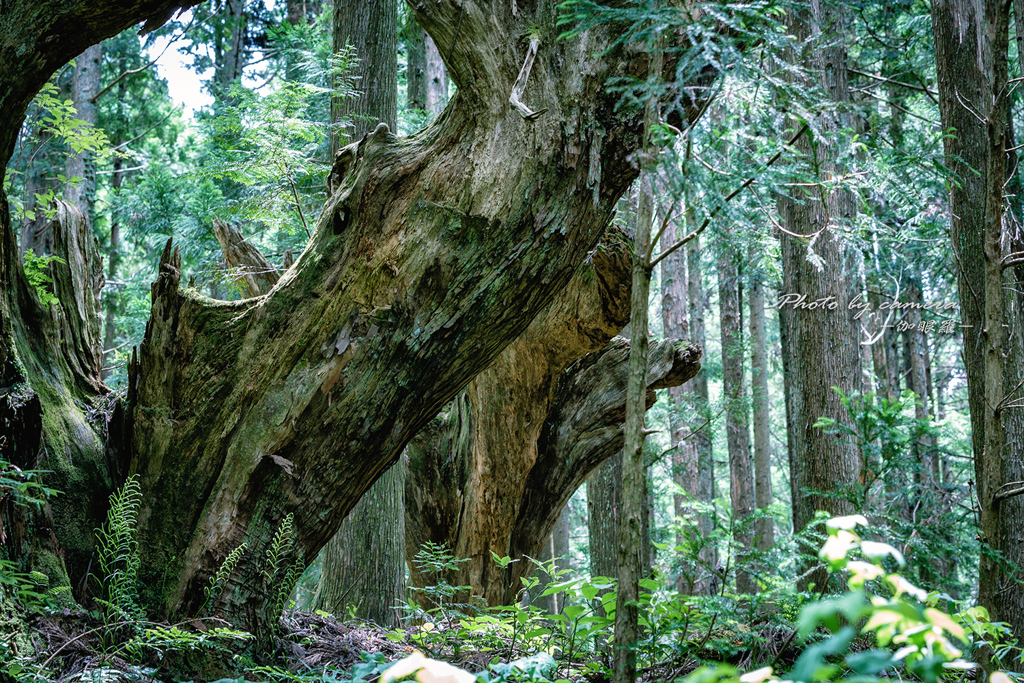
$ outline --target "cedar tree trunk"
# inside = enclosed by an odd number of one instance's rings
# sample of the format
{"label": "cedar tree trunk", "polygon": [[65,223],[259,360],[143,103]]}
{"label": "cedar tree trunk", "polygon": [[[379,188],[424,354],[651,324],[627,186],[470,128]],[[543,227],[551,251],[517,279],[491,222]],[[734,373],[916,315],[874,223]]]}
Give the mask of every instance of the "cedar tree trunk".
{"label": "cedar tree trunk", "polygon": [[1024,411],[1017,391],[1024,366],[1024,345],[1021,340],[1024,270],[1021,264],[1004,264],[1004,253],[1017,256],[1024,248],[1018,235],[1004,233],[1004,184],[1007,172],[1008,4],[995,2],[968,3],[957,0],[936,0],[932,5],[932,20],[936,51],[940,111],[944,130],[955,130],[957,134],[944,137],[945,151],[958,182],[950,183],[951,240],[957,264],[964,356],[967,373],[982,549],[979,572],[979,603],[987,608],[993,621],[1007,621],[1016,635],[1024,632],[1024,593],[1019,568],[1024,558],[1024,498],[1020,497],[1024,475]]}

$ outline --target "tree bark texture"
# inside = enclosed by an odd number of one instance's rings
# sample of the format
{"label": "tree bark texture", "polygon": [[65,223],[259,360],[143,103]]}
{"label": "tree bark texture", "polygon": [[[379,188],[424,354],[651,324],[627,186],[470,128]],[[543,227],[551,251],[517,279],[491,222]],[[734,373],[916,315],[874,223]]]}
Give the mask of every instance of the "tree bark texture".
{"label": "tree bark texture", "polygon": [[739,273],[732,249],[722,244],[718,261],[718,276],[723,382],[723,395],[726,402],[726,435],[730,474],[730,494],[732,510],[732,536],[737,549],[733,563],[736,569],[737,592],[744,594],[757,593],[757,587],[752,574],[743,568],[749,566],[749,554],[753,548],[754,530],[750,520],[754,506],[754,472],[750,446],[749,425],[749,407],[744,386],[744,346],[742,332]]}
{"label": "tree bark texture", "polygon": [[[106,449],[101,438],[102,424],[95,424],[94,404],[106,390],[99,377],[96,351],[82,348],[92,336],[92,329],[69,330],[85,313],[73,307],[80,302],[88,307],[96,287],[94,258],[88,252],[91,234],[79,234],[80,220],[66,227],[71,234],[49,250],[79,269],[55,263],[50,266],[60,307],[44,308],[24,277],[18,245],[18,233],[12,225],[6,196],[0,188],[0,302],[0,421],[4,432],[0,450],[8,461],[49,470],[47,484],[66,493],[54,500],[42,532],[52,528],[58,537],[55,546],[34,556],[34,568],[48,575],[51,586],[67,585],[66,567],[79,581],[85,574],[94,545],[92,530],[100,525],[105,509],[104,499],[118,473],[110,460],[117,448]],[[115,0],[98,9],[92,2],[5,1],[0,17],[0,112],[0,177],[2,181],[30,100],[56,70],[91,45],[145,19],[145,31],[158,27],[178,8],[196,3]],[[58,203],[57,219],[74,215],[75,209]]]}
{"label": "tree bark texture", "polygon": [[394,130],[397,119],[397,52],[395,48],[398,31],[396,3],[392,0],[362,0],[358,2],[336,2],[334,16],[333,47],[335,54],[349,47],[354,47],[356,60],[348,74],[353,77],[358,96],[332,101],[332,122],[338,126],[332,134],[332,155],[343,146],[362,137],[382,122]]}
{"label": "tree bark texture", "polygon": [[[608,224],[615,202],[638,172],[629,160],[639,146],[639,124],[603,87],[610,75],[628,73],[644,77],[648,59],[621,46],[608,50],[618,35],[613,27],[595,28],[572,40],[558,41],[557,10],[547,5],[513,15],[508,5],[484,13],[474,2],[419,5],[416,16],[446,56],[459,93],[435,124],[414,137],[398,140],[383,128],[345,150],[335,163],[333,189],[308,247],[268,295],[235,302],[213,301],[180,285],[180,257],[170,244],[161,258],[147,333],[131,367],[127,416],[108,462],[101,442],[70,397],[44,396],[55,422],[82,424],[67,437],[81,451],[99,445],[75,464],[96,463],[96,472],[139,473],[146,498],[139,516],[144,599],[164,615],[192,615],[204,601],[203,590],[227,554],[244,543],[247,551],[211,609],[258,634],[265,633],[279,608],[271,595],[285,586],[262,579],[267,549],[275,535],[290,533],[297,567],[314,558],[358,498],[399,456],[407,441],[507,346],[566,283]],[[6,2],[0,39],[0,150],[7,161],[28,101],[57,67],[92,44],[143,19],[151,31],[184,3],[159,2]],[[0,261],[5,282],[0,349],[6,387],[27,380],[38,397],[49,387],[76,383],[51,335],[30,333],[41,316],[23,277],[6,210]],[[527,47],[514,39],[528,30],[542,37],[525,96],[548,110],[540,119],[527,121],[507,102]],[[93,528],[92,510],[62,499],[63,509]],[[21,406],[5,401],[5,418],[22,425]],[[73,556],[82,541],[58,536]]]}
{"label": "tree bark texture", "polygon": [[405,588],[405,537],[404,499],[407,473],[405,463],[399,460],[376,481],[344,520],[341,528],[322,551],[321,577],[313,601],[313,608],[329,611],[345,619],[350,608],[358,619],[368,620],[385,627],[398,627],[401,614],[396,607],[402,604]]}
{"label": "tree bark texture", "polygon": [[[749,281],[750,332],[751,344],[751,391],[753,411],[754,458],[754,483],[755,507],[762,513],[766,513],[772,502],[770,421],[768,383],[768,374],[764,285],[759,272],[752,272]],[[755,520],[754,547],[759,551],[768,551],[774,544],[774,520],[770,517],[763,517]],[[752,245],[750,263],[756,263],[754,249]]]}
{"label": "tree bark texture", "polygon": [[[471,585],[489,605],[509,604],[522,586],[519,579],[533,569],[526,557],[537,558],[543,543],[572,494],[602,461],[622,448],[624,366],[629,346],[622,338],[605,343],[625,322],[629,291],[627,246],[614,238],[593,254],[592,264],[573,278],[563,292],[498,359],[469,385],[463,395],[414,439],[409,449],[410,467],[406,498],[407,549],[412,585],[423,586],[429,577],[421,576],[411,561],[425,541],[443,543],[468,560],[450,580],[453,585]],[[679,341],[658,346],[650,356],[652,381],[663,387],[680,383],[696,372],[699,351]],[[490,552],[518,560],[502,573]]]}
{"label": "tree bark texture", "polygon": [[1004,185],[1007,168],[1007,62],[1009,5],[995,2],[967,3],[956,0],[937,0],[932,3],[932,22],[936,52],[940,107],[943,129],[956,132],[944,138],[945,151],[958,182],[950,184],[951,239],[958,271],[964,361],[967,372],[982,548],[979,572],[979,603],[988,609],[992,619],[1007,622],[1015,633],[1024,632],[1024,592],[1020,584],[1020,571],[999,556],[1019,567],[1024,558],[1024,498],[1001,496],[1024,480],[1024,410],[1004,407],[1021,401],[1008,397],[1024,378],[1024,348],[1021,341],[1024,270],[1018,265],[1003,269],[1003,241],[1008,254],[1024,250],[1019,236],[1004,230]]}
{"label": "tree bark texture", "polygon": [[[841,188],[828,192],[816,188],[797,197],[780,197],[778,204],[781,221],[790,234],[781,234],[785,294],[803,294],[810,303],[826,297],[834,297],[836,308],[796,309],[788,305],[780,311],[783,333],[785,371],[791,383],[787,391],[787,418],[790,422],[791,472],[793,492],[794,531],[802,531],[818,509],[834,514],[846,514],[852,509],[843,494],[857,482],[860,453],[855,445],[813,425],[822,416],[846,423],[850,418],[833,386],[848,394],[861,389],[860,326],[848,304],[857,293],[857,255],[843,235],[843,230],[857,214],[852,192]],[[813,37],[823,42],[806,56],[807,65],[834,103],[849,102],[845,42],[825,37],[844,34],[844,11],[841,6],[813,4],[805,9],[789,12],[787,20],[792,34],[801,42]],[[842,114],[821,114],[816,123],[817,134],[812,147],[808,132],[794,144],[803,155],[812,156],[824,182],[842,173],[835,160],[834,135],[848,126]],[[824,575],[812,577],[820,583]]]}

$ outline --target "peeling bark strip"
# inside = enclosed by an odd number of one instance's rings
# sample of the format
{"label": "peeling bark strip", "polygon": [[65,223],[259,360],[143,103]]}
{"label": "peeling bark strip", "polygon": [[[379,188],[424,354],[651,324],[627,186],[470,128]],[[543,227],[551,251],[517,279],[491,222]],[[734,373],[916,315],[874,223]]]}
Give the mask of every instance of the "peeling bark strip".
{"label": "peeling bark strip", "polygon": [[[132,472],[139,473],[147,498],[139,519],[145,584],[156,588],[148,598],[168,614],[190,614],[201,604],[204,585],[230,550],[246,542],[255,560],[238,566],[214,609],[256,632],[273,616],[268,598],[257,591],[260,555],[284,517],[293,512],[296,547],[304,562],[314,557],[358,498],[398,456],[407,441],[513,340],[567,281],[608,224],[616,200],[637,174],[629,159],[638,147],[638,121],[615,109],[615,96],[604,93],[604,82],[615,73],[643,74],[647,56],[606,49],[615,41],[615,29],[593,30],[572,41],[558,41],[557,11],[546,4],[514,18],[505,6],[487,8],[470,1],[425,3],[416,8],[417,19],[435,39],[460,90],[435,125],[412,137],[398,140],[382,125],[358,144],[318,222],[309,247],[267,297],[239,302],[214,302],[180,287],[179,258],[167,248],[153,290],[153,310],[138,359],[131,367],[131,413],[134,420]],[[507,38],[526,34],[528,27],[540,31],[543,41],[530,74],[531,103],[550,110],[541,120],[528,122],[506,101],[522,62]],[[590,126],[603,128],[600,179],[589,180]],[[273,463],[271,454],[294,463],[291,476]]]}

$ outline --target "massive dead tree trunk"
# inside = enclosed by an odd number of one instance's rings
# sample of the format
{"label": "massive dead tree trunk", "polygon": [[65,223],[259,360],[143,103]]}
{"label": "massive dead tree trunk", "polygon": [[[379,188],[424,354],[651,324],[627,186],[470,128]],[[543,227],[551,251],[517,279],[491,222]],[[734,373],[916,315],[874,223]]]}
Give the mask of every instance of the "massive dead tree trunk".
{"label": "massive dead tree trunk", "polygon": [[[281,577],[266,577],[266,549],[276,534],[289,533],[297,565],[314,557],[364,491],[398,457],[407,441],[508,345],[567,282],[607,225],[616,200],[638,173],[629,160],[639,144],[639,121],[603,88],[608,76],[626,73],[644,76],[647,56],[616,46],[616,27],[596,27],[571,40],[558,40],[557,9],[545,4],[513,13],[510,5],[481,6],[468,2],[420,4],[416,16],[446,56],[459,92],[433,127],[400,141],[383,128],[342,152],[332,175],[332,192],[307,249],[267,296],[235,302],[212,301],[180,284],[180,259],[170,244],[161,259],[146,336],[131,367],[126,450],[113,455],[113,464],[140,476],[145,497],[139,517],[144,599],[161,614],[192,615],[204,601],[203,589],[229,551],[245,543],[246,552],[211,609],[260,634],[276,615]],[[13,0],[0,28],[0,148],[6,163],[28,100],[56,68],[89,45],[141,19],[156,27],[182,2],[33,2]],[[49,335],[33,340],[29,327],[39,308],[30,302],[5,219],[3,247],[3,349],[5,386],[28,379],[34,391],[74,383]],[[43,401],[55,420],[82,420],[82,430],[66,430],[76,447],[93,433],[73,400],[50,396]],[[514,83],[528,57],[527,34],[539,45],[522,99],[541,114],[527,118],[508,101]],[[5,417],[17,422],[22,409],[5,401]],[[68,504],[63,509],[86,519],[90,513]],[[104,461],[100,451],[75,463]]]}
{"label": "massive dead tree trunk", "polygon": [[[627,320],[629,287],[628,252],[619,232],[592,255],[591,263],[496,361],[470,384],[465,393],[409,445],[410,470],[406,499],[406,553],[414,586],[423,586],[426,579],[410,561],[425,541],[443,542],[468,561],[450,581],[470,586],[490,604],[508,604],[522,586],[519,580],[533,569],[526,557],[539,558],[542,545],[570,497],[598,464],[621,448],[622,396],[617,364],[624,361],[627,344],[621,340],[601,348]],[[694,349],[667,345],[660,348],[662,356],[652,356],[657,381],[677,384],[697,369]],[[492,558],[491,551],[517,559],[503,574]]]}
{"label": "massive dead tree trunk", "polygon": [[[84,577],[93,548],[92,530],[101,523],[105,495],[117,473],[118,458],[110,459],[101,437],[102,425],[90,420],[92,403],[106,391],[99,377],[98,353],[78,353],[93,331],[81,330],[68,337],[68,326],[77,324],[76,303],[90,305],[89,285],[75,285],[79,294],[68,295],[62,280],[69,284],[88,280],[95,271],[91,265],[75,276],[56,263],[57,296],[63,301],[59,310],[42,306],[24,277],[6,195],[0,188],[0,321],[0,419],[4,432],[0,452],[12,462],[52,470],[47,483],[66,493],[54,501],[52,516],[44,527],[57,533],[57,547],[35,556],[36,568],[49,575],[51,586],[66,582],[64,564],[78,580]],[[97,8],[92,2],[5,1],[0,17],[0,112],[0,180],[4,174],[30,99],[58,68],[96,42],[145,19],[150,30],[162,24],[175,9],[195,2],[116,0]],[[73,237],[62,240],[70,247],[68,262],[97,263],[86,252],[90,240]]]}

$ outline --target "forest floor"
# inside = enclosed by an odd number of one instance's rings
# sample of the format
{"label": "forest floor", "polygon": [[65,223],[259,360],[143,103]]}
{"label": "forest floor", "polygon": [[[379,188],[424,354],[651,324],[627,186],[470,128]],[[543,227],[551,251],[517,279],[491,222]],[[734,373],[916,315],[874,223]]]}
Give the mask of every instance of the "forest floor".
{"label": "forest floor", "polygon": [[[526,659],[529,654],[510,644],[506,647],[482,648],[454,641],[438,631],[432,649],[414,641],[419,629],[387,629],[361,621],[341,621],[323,612],[289,611],[282,617],[273,652],[254,653],[250,643],[239,634],[212,620],[197,620],[178,625],[137,622],[112,627],[97,619],[94,613],[65,613],[34,616],[29,623],[29,636],[34,653],[23,669],[32,679],[64,682],[85,680],[122,681],[232,681],[374,683],[389,663],[409,656],[417,650],[471,672],[481,672],[497,664]],[[778,661],[792,662],[799,653],[787,640],[788,633],[777,624],[763,624],[757,629],[757,650],[740,647],[727,656],[720,650],[708,649],[700,656],[691,648],[704,649],[705,643],[690,643],[689,656],[667,659],[640,671],[642,681],[676,680],[709,661],[726,661],[743,670]],[[603,683],[605,667],[587,666],[588,660],[608,664],[591,650],[573,658],[571,667],[561,660],[556,670],[562,672],[557,678],[582,683]],[[717,631],[715,640],[729,635]]]}

